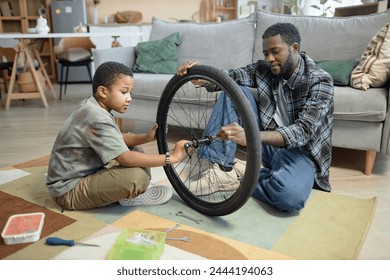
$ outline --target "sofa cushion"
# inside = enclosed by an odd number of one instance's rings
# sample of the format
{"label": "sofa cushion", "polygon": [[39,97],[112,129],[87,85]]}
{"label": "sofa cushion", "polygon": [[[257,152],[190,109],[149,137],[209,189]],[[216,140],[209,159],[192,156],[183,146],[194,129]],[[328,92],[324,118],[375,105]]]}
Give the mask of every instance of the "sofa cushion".
{"label": "sofa cushion", "polygon": [[255,13],[248,17],[240,19],[218,23],[204,23],[182,22],[165,22],[154,17],[152,20],[152,27],[150,36],[150,40],[158,40],[163,38],[174,32],[179,32],[183,38],[183,42],[178,48],[178,56],[179,64],[191,60],[196,60],[201,64],[210,65],[220,69],[234,68],[246,65],[252,62],[252,58],[255,29]]}
{"label": "sofa cushion", "polygon": [[159,100],[164,89],[169,80],[172,78],[173,74],[162,74],[140,73],[134,73],[134,87],[132,91],[132,98],[138,99]]}
{"label": "sofa cushion", "polygon": [[349,87],[334,86],[334,116],[335,120],[361,121],[364,122],[381,122],[385,120],[387,102],[388,88],[370,88],[367,92]]}
{"label": "sofa cushion", "polygon": [[343,60],[339,61],[321,61],[317,62],[318,66],[327,72],[331,75],[333,79],[334,85],[344,86],[348,85],[350,80],[351,74],[354,69],[359,62],[360,61],[352,60]]}
{"label": "sofa cushion", "polygon": [[182,43],[182,38],[178,32],[176,32],[160,40],[151,41],[143,42],[138,43],[135,49],[136,60],[135,64],[133,68],[134,72],[142,72],[160,74],[172,74],[176,73],[178,65],[177,51],[177,47]]}
{"label": "sofa cushion", "polygon": [[356,88],[366,90],[370,87],[381,87],[387,82],[390,75],[390,24],[386,24],[372,39],[364,51],[359,64],[353,71],[351,77],[351,85]]}
{"label": "sofa cushion", "polygon": [[109,61],[113,61],[120,62],[124,64],[130,68],[132,68],[135,62],[135,55],[134,51],[135,47],[120,47],[120,48],[98,49],[93,48],[92,53],[94,61],[95,69],[101,64],[104,62]]}
{"label": "sofa cushion", "polygon": [[[166,85],[172,77],[174,75],[162,74],[154,74],[138,73],[134,73],[134,78],[135,82],[134,87],[132,91],[132,99],[139,99],[159,101]],[[185,103],[191,103],[196,104],[203,103],[211,106],[215,102],[216,98],[216,93],[208,93],[205,89],[201,91],[193,86],[190,86],[185,93],[185,99],[181,98],[180,102]],[[175,102],[178,102],[177,97]],[[175,99],[178,95],[173,98]]]}
{"label": "sofa cushion", "polygon": [[378,14],[345,17],[329,17],[307,16],[299,16],[280,14],[276,14],[261,10],[258,11],[254,60],[255,61],[262,57],[262,36],[266,28],[278,22],[288,22],[293,24],[300,30],[301,36],[301,51],[305,51],[310,57],[316,61],[329,60],[346,60],[351,59],[360,60],[362,52],[372,38],[390,19],[390,10]]}

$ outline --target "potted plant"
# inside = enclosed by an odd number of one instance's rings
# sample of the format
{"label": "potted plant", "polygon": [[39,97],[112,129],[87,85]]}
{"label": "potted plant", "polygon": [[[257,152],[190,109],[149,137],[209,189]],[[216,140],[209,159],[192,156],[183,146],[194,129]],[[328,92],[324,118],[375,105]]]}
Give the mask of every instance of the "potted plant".
{"label": "potted plant", "polygon": [[[319,0],[319,5],[321,6],[315,5],[314,5],[309,6],[315,9],[319,10],[323,13],[319,16],[325,16],[325,18],[328,14],[328,12],[332,14],[334,13],[330,10],[333,7],[330,5],[327,6],[327,4],[328,0]],[[342,0],[332,0],[332,1],[340,3],[342,3]]]}
{"label": "potted plant", "polygon": [[302,10],[302,9],[305,4],[305,0],[285,0],[283,3],[283,5],[287,7],[291,12],[291,14],[295,15],[299,15],[299,14],[303,15],[304,14]]}
{"label": "potted plant", "polygon": [[[304,14],[303,10],[302,10],[305,5],[305,0],[286,0],[282,3],[291,11],[291,14],[296,15],[302,15]],[[308,0],[311,2],[320,2],[317,4],[313,4],[309,6],[317,10],[321,11],[321,15],[319,16],[327,16],[329,12],[330,13],[334,14],[333,13],[330,9],[332,8],[332,5],[330,5],[328,0]],[[342,0],[331,0],[338,3],[342,3]]]}

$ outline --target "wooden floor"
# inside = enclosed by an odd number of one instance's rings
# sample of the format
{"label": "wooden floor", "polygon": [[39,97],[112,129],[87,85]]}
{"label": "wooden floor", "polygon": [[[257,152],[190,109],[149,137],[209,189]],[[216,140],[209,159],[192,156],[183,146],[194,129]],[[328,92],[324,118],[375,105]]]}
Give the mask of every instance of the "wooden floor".
{"label": "wooden floor", "polygon": [[[49,108],[44,108],[40,99],[22,101],[22,100],[12,101],[10,109],[6,111],[4,107],[6,95],[3,89],[0,104],[0,167],[13,165],[35,159],[49,154],[57,133],[65,120],[74,109],[78,102],[91,95],[91,84],[72,84],[68,86],[67,94],[62,101],[55,100],[47,93]],[[377,207],[371,228],[361,250],[360,259],[379,259],[390,260],[390,156],[378,155],[375,164],[372,175],[368,176],[363,174],[364,166],[364,152],[359,151],[335,148],[333,154],[333,161],[331,169],[331,177],[332,191],[336,193],[361,198],[377,197]],[[124,129],[135,132],[144,132],[150,123],[141,122],[123,121]],[[60,86],[54,85],[58,93]],[[136,102],[131,105],[136,107]]]}

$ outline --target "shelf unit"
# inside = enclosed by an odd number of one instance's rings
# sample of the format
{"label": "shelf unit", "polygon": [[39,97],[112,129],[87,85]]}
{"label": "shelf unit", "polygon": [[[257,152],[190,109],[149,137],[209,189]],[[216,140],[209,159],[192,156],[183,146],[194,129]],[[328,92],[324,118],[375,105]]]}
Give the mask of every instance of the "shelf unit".
{"label": "shelf unit", "polygon": [[376,2],[370,3],[352,6],[341,7],[335,8],[335,11],[334,16],[339,17],[344,17],[360,15],[366,15],[385,11],[387,8],[387,2],[389,1],[378,1]]}
{"label": "shelf unit", "polygon": [[[43,8],[46,10],[46,18],[49,26],[51,29],[50,7],[49,9],[50,0],[7,0],[9,1],[0,0],[0,9],[1,13],[0,20],[0,33],[28,33],[28,28],[35,28],[39,14],[39,10]],[[52,39],[38,39],[34,40],[39,54],[42,60],[50,79],[55,79],[55,57]],[[12,11],[10,15],[5,14],[1,7],[4,3],[9,3]]]}
{"label": "shelf unit", "polygon": [[235,19],[238,17],[238,5],[237,0],[213,0],[214,2],[212,14],[213,15],[211,19],[215,21],[223,21]]}

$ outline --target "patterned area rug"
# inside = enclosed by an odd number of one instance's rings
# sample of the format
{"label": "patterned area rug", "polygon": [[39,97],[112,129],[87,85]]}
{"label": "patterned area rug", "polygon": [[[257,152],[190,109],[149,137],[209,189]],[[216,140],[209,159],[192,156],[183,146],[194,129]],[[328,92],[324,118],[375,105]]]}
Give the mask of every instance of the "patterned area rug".
{"label": "patterned area rug", "polygon": [[[3,229],[5,226],[9,217],[13,215],[39,212],[43,212],[45,216],[44,219],[44,226],[40,236],[41,239],[75,222],[75,220],[66,216],[25,200],[21,198],[0,191],[0,203],[1,207],[0,216],[0,229]],[[0,241],[0,260],[30,245],[29,243],[16,244],[10,245],[5,245],[3,238]]]}
{"label": "patterned area rug", "polygon": [[[115,204],[103,208],[85,211],[66,211],[61,214],[61,210],[50,197],[44,184],[47,166],[29,167],[21,165],[18,170],[26,172],[27,176],[0,184],[0,190],[4,193],[37,205],[41,209],[46,209],[58,214],[60,219],[72,219],[76,221],[59,229],[50,229],[50,235],[61,237],[66,239],[85,240],[108,226],[118,226],[119,222],[130,218],[136,210],[154,217],[153,222],[163,218],[164,223],[153,224],[141,219],[134,225],[143,228],[161,228],[176,223],[183,225],[183,230],[190,227],[213,236],[223,238],[228,247],[237,249],[238,244],[245,244],[251,248],[258,248],[263,253],[248,257],[244,252],[231,250],[231,258],[281,259],[281,255],[285,258],[308,259],[356,259],[369,229],[376,205],[376,199],[360,199],[328,193],[313,191],[304,209],[299,213],[293,215],[281,213],[251,198],[241,209],[229,215],[221,217],[208,217],[196,212],[190,208],[176,195],[166,204],[159,206],[125,207]],[[45,245],[43,237],[42,239],[7,256],[6,259],[52,259],[69,248]],[[162,168],[152,168],[152,183],[170,185]],[[175,215],[176,211],[182,211],[188,214],[202,219],[204,223],[196,224],[189,220]],[[196,242],[187,245],[202,246],[202,237]],[[0,169],[0,183],[5,175]],[[80,254],[73,257],[78,260]],[[184,250],[193,250],[188,247]]]}

